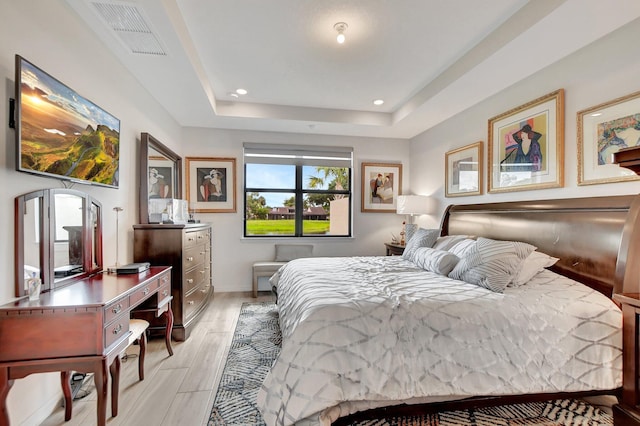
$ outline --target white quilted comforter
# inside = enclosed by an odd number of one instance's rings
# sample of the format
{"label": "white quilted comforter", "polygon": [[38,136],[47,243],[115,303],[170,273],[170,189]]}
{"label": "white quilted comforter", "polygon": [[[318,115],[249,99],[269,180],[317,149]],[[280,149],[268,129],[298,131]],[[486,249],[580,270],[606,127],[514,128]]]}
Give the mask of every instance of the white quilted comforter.
{"label": "white quilted comforter", "polygon": [[267,425],[328,424],[337,418],[362,409],[395,404],[461,398],[480,395],[499,395],[613,389],[622,385],[621,313],[611,300],[583,285],[549,271],[543,271],[527,284],[501,294],[422,270],[402,257],[316,258],[293,260],[270,279],[278,289],[278,303],[283,340],[282,349],[258,394],[258,404]]}

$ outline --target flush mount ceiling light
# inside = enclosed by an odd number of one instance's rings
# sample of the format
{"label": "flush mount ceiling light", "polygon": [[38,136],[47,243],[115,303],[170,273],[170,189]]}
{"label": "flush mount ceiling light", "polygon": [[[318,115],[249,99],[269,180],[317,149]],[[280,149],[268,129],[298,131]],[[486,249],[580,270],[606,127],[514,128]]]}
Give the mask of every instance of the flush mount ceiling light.
{"label": "flush mount ceiling light", "polygon": [[384,104],[384,100],[380,99],[377,99],[373,101],[373,104],[377,106],[383,105]]}
{"label": "flush mount ceiling light", "polygon": [[339,22],[334,25],[334,29],[338,32],[337,39],[338,44],[343,44],[345,41],[345,37],[344,33],[348,26],[345,22]]}
{"label": "flush mount ceiling light", "polygon": [[246,95],[248,93],[247,90],[241,88],[237,88],[239,89],[236,89],[236,93],[239,95]]}

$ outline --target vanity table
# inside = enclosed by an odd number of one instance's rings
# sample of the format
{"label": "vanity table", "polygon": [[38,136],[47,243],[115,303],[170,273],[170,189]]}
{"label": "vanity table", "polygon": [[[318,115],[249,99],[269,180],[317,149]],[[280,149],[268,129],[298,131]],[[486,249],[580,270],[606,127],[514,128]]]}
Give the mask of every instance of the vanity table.
{"label": "vanity table", "polygon": [[106,425],[106,410],[108,375],[111,366],[112,382],[112,410],[117,413],[119,363],[115,361],[123,350],[128,346],[130,313],[140,306],[154,306],[167,320],[165,337],[170,354],[170,332],[173,324],[173,315],[171,309],[171,267],[153,267],[139,274],[116,275],[103,272],[81,279],[61,288],[42,293],[38,301],[30,301],[25,297],[0,306],[0,408],[0,426],[9,426],[9,418],[6,406],[6,399],[14,380],[36,373],[60,371],[62,387],[66,402],[65,419],[71,419],[71,393],[68,379],[70,370],[93,374],[98,396],[97,405],[97,425],[102,426]]}

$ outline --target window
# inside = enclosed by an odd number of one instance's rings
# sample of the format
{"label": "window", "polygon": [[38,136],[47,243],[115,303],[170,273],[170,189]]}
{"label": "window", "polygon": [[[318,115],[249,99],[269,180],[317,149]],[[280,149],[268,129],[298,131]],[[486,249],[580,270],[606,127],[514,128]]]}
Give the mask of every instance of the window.
{"label": "window", "polygon": [[307,237],[311,236],[326,237],[337,237],[351,236],[352,212],[351,194],[352,160],[353,148],[280,145],[252,144],[244,143],[244,184],[245,206],[244,237]]}

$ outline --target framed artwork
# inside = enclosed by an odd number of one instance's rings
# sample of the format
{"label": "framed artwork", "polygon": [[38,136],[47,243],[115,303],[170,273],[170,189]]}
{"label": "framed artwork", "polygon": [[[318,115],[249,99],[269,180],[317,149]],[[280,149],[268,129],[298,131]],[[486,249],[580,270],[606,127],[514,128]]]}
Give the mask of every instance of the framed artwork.
{"label": "framed artwork", "polygon": [[401,194],[402,172],[402,164],[386,163],[367,163],[363,162],[361,168],[362,190],[362,195],[361,212],[380,212],[395,213],[397,206],[397,196]]}
{"label": "framed artwork", "polygon": [[483,152],[482,141],[481,141],[449,151],[445,155],[445,197],[451,197],[477,195],[482,195],[483,165],[483,160],[482,156]]}
{"label": "framed artwork", "polygon": [[560,89],[490,119],[488,123],[488,192],[493,193],[562,187],[564,182],[564,90]]}
{"label": "framed artwork", "polygon": [[640,179],[632,170],[612,164],[612,155],[620,149],[640,145],[640,91],[588,108],[577,113],[578,163],[578,185],[583,185],[629,181]]}
{"label": "framed artwork", "polygon": [[174,165],[172,161],[162,156],[150,156],[148,158],[148,198],[174,198],[173,188],[174,178]]}
{"label": "framed artwork", "polygon": [[236,212],[236,158],[229,158],[186,157],[187,198],[189,209],[195,212],[204,213]]}

